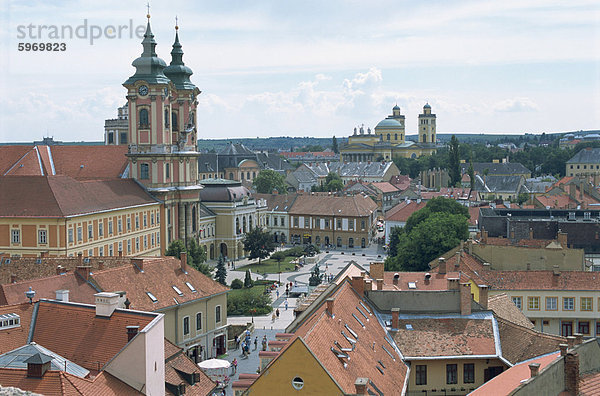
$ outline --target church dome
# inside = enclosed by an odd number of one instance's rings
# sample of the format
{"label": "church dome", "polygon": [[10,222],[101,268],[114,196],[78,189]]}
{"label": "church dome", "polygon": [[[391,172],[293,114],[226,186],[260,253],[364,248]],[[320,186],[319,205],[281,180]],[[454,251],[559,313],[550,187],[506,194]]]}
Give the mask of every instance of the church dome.
{"label": "church dome", "polygon": [[172,60],[169,66],[164,69],[164,73],[175,85],[177,89],[194,89],[197,87],[190,81],[190,77],[193,73],[189,67],[185,65],[182,59],[183,55],[182,47],[179,41],[177,26],[176,31],[175,41],[172,47],[171,56],[172,56]]}
{"label": "church dome", "polygon": [[143,52],[140,57],[134,60],[132,64],[136,69],[136,73],[127,80],[124,84],[132,84],[139,80],[143,80],[151,84],[168,84],[169,80],[163,72],[166,66],[165,61],[158,57],[155,50],[156,44],[153,33],[152,33],[149,20],[148,19],[147,28],[142,42],[143,48]]}
{"label": "church dome", "polygon": [[401,125],[397,120],[389,118],[386,118],[378,123],[375,128],[401,128]]}
{"label": "church dome", "polygon": [[397,105],[396,104],[393,108],[393,110],[400,110],[400,107]]}
{"label": "church dome", "polygon": [[431,107],[427,102],[425,106],[424,104],[424,108],[431,109]]}

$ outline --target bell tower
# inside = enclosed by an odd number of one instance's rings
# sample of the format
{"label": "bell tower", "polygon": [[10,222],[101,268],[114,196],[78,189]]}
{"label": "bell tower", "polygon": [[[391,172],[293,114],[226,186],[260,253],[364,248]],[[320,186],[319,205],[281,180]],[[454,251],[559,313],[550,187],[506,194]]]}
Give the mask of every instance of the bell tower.
{"label": "bell tower", "polygon": [[169,67],[156,53],[156,42],[150,26],[150,14],[142,43],[143,53],[131,63],[137,70],[123,85],[127,90],[127,96],[129,111],[129,147],[128,152],[130,175],[145,187],[149,193],[164,202],[164,209],[161,234],[167,236],[160,241],[163,249],[174,239],[188,240],[196,234],[197,217],[199,213],[199,190],[203,187],[198,184],[196,111],[197,98],[201,91],[188,79],[192,72],[182,61],[183,53],[176,26],[175,42],[171,54],[173,58]]}
{"label": "bell tower", "polygon": [[419,143],[436,143],[436,115],[431,113],[431,107],[427,102],[423,109],[423,113],[418,115],[419,123]]}

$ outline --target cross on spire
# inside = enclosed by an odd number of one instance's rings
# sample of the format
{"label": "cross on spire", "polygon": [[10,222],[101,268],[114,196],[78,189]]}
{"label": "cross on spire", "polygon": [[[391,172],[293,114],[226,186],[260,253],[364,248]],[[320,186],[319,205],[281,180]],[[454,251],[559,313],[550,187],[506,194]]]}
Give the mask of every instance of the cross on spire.
{"label": "cross on spire", "polygon": [[175,29],[178,30],[178,17],[176,16],[175,18],[176,22]]}
{"label": "cross on spire", "polygon": [[150,19],[150,6],[148,1],[146,5],[147,9],[147,18]]}

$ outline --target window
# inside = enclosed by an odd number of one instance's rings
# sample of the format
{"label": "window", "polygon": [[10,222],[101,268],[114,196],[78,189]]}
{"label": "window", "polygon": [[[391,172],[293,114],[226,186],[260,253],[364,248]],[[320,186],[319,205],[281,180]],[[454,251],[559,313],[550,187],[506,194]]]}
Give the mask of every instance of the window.
{"label": "window", "polygon": [[580,302],[580,310],[583,311],[592,311],[593,309],[593,302],[592,297],[581,297]]}
{"label": "window", "polygon": [[153,234],[155,233],[151,234],[151,246],[154,247],[155,245],[155,234]]}
{"label": "window", "polygon": [[68,241],[69,243],[73,243],[74,239],[74,233],[72,228],[68,229]]}
{"label": "window", "polygon": [[335,229],[341,229],[342,227],[342,221],[341,219],[337,219],[337,228]]}
{"label": "window", "polygon": [[[278,226],[278,221],[277,217],[273,217],[273,226]],[[268,222],[269,222],[269,218],[267,216],[267,226],[269,225]]]}
{"label": "window", "polygon": [[93,239],[93,228],[91,224],[89,224],[88,227],[88,239]]}
{"label": "window", "polygon": [[349,230],[353,230],[354,228],[354,219],[350,219],[348,225]]}
{"label": "window", "polygon": [[114,256],[114,251],[113,244],[109,244],[111,245],[108,245],[108,255],[110,256]]}
{"label": "window", "polygon": [[127,132],[124,132],[120,133],[120,144],[127,144],[128,142]]}
{"label": "window", "polygon": [[416,385],[427,385],[427,366],[425,365],[416,365],[416,373],[415,377],[416,381]]}
{"label": "window", "polygon": [[112,131],[108,133],[108,144],[113,144],[114,142],[114,134]]}
{"label": "window", "polygon": [[292,385],[294,389],[299,390],[300,390],[303,388],[304,384],[304,382],[302,378],[300,377],[294,377],[292,381]]}
{"label": "window", "polygon": [[388,132],[387,136],[387,140],[389,141],[391,136]]}
{"label": "window", "polygon": [[196,330],[198,331],[202,330],[202,313],[200,312],[196,314]]}
{"label": "window", "polygon": [[145,180],[149,179],[149,164],[143,163],[141,164],[140,165],[140,179]]}
{"label": "window", "polygon": [[299,219],[298,217],[294,217],[294,227],[299,227]]}
{"label": "window", "polygon": [[585,335],[589,335],[590,333],[590,326],[589,321],[579,321],[578,324],[578,332]]}
{"label": "window", "polygon": [[563,310],[573,310],[575,309],[574,304],[574,298],[572,297],[564,297],[563,300]]}
{"label": "window", "polygon": [[329,219],[325,219],[325,229],[329,229],[330,227],[330,221]]}
{"label": "window", "polygon": [[113,221],[111,220],[109,220],[108,225],[108,231],[109,235],[112,235],[113,233]]}
{"label": "window", "polygon": [[139,237],[136,237],[135,244],[136,253],[137,252],[139,252],[140,248],[140,241]]}
{"label": "window", "polygon": [[46,244],[47,242],[47,231],[45,230],[39,230],[38,233],[38,243],[41,244]]}
{"label": "window", "polygon": [[446,367],[446,383],[449,384],[457,384],[457,364],[447,364]]}
{"label": "window", "polygon": [[119,252],[123,252],[123,245],[121,241],[118,244],[118,250]]}
{"label": "window", "polygon": [[171,118],[172,130],[174,131],[178,131],[178,127],[177,116],[176,112],[172,112],[171,114]]}
{"label": "window", "polygon": [[189,336],[190,332],[189,319],[189,317],[187,316],[183,318],[183,333],[184,337],[187,336]]}
{"label": "window", "polygon": [[597,337],[600,336],[600,321],[599,319],[596,323],[596,335]]}
{"label": "window", "polygon": [[514,303],[517,307],[517,308],[522,309],[522,297],[512,297],[513,304]]}
{"label": "window", "polygon": [[361,229],[364,230],[365,228],[365,220],[361,220]]}
{"label": "window", "polygon": [[148,238],[147,240],[147,235],[144,235],[143,239],[143,243],[144,249],[147,249],[148,243],[147,245]]}
{"label": "window", "polygon": [[154,303],[158,302],[158,299],[150,292],[146,292],[147,296],[150,298],[153,303]]}
{"label": "window", "polygon": [[14,230],[11,230],[11,242],[14,243],[19,243],[20,241],[20,230],[16,229],[12,229]]}
{"label": "window", "polygon": [[169,112],[168,108],[165,108],[164,112],[164,116],[165,128],[168,128],[169,126]]}
{"label": "window", "polygon": [[550,311],[554,311],[557,310],[557,297],[546,297],[546,310]]}
{"label": "window", "polygon": [[304,228],[309,228],[310,226],[310,219],[309,217],[305,217],[304,220]]}
{"label": "window", "polygon": [[77,230],[77,239],[78,241],[82,241],[82,227],[78,227]]}
{"label": "window", "polygon": [[154,225],[155,219],[154,221],[155,216],[154,218],[154,213],[152,212],[150,216],[151,224],[152,225]]}
{"label": "window", "polygon": [[221,306],[219,305],[215,307],[215,323],[220,323],[221,321]]}
{"label": "window", "polygon": [[98,233],[99,237],[102,237],[103,235],[103,223],[101,220],[98,224]]}
{"label": "window", "polygon": [[190,290],[194,293],[198,292],[197,291],[194,286],[190,283],[189,282],[185,282],[185,283]]}
{"label": "window", "polygon": [[170,165],[171,164],[167,163],[165,165],[165,178],[168,179],[170,178]]}
{"label": "window", "polygon": [[118,224],[118,232],[121,233],[122,231],[122,220],[120,217],[117,222]]}
{"label": "window", "polygon": [[469,364],[464,364],[464,371],[463,369],[464,375],[463,382],[466,383],[474,383],[475,375],[474,369],[475,371],[474,363],[467,363]]}
{"label": "window", "polygon": [[136,215],[135,218],[135,228],[138,229],[139,229],[139,215]]}
{"label": "window", "polygon": [[131,241],[129,238],[127,241],[127,253],[130,254],[131,252]]}
{"label": "window", "polygon": [[285,218],[283,217],[281,217],[280,222],[281,226],[284,227],[285,225]]}
{"label": "window", "polygon": [[101,258],[104,254],[104,249],[105,248],[101,247],[99,249],[99,256],[101,256]]}
{"label": "window", "polygon": [[530,296],[529,298],[528,296],[528,310],[539,310],[540,306],[539,307],[540,298],[538,297],[534,297]]}
{"label": "window", "polygon": [[144,108],[139,111],[139,123],[140,127],[145,128],[146,128],[150,125],[149,124],[148,110]]}

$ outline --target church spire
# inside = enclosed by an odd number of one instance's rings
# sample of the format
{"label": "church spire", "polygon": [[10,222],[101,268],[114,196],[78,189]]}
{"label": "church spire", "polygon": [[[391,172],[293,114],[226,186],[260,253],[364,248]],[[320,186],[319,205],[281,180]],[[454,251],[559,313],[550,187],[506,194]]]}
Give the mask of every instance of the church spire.
{"label": "church spire", "polygon": [[172,46],[171,56],[172,58],[169,66],[164,71],[165,75],[174,83],[177,89],[194,89],[197,87],[190,81],[190,77],[193,73],[191,69],[185,65],[182,58],[184,53],[179,38],[178,32],[179,28],[177,19],[176,17],[175,34],[175,40]]}

